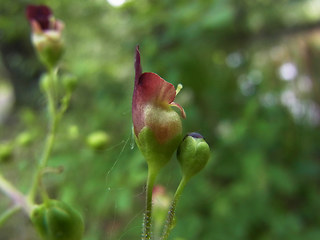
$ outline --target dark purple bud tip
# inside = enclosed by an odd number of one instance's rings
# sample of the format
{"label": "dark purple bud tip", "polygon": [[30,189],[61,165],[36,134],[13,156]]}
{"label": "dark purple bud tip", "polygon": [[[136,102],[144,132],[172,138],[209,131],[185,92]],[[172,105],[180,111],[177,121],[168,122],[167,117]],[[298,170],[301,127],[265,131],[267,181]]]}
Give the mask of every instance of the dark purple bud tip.
{"label": "dark purple bud tip", "polygon": [[26,9],[26,16],[29,21],[29,22],[34,21],[36,21],[40,26],[42,30],[46,30],[50,29],[50,17],[52,16],[52,12],[50,8],[44,5],[38,5],[40,6],[32,5],[28,5]]}
{"label": "dark purple bud tip", "polygon": [[198,133],[194,132],[190,133],[188,133],[187,136],[190,136],[194,138],[203,138],[203,136]]}

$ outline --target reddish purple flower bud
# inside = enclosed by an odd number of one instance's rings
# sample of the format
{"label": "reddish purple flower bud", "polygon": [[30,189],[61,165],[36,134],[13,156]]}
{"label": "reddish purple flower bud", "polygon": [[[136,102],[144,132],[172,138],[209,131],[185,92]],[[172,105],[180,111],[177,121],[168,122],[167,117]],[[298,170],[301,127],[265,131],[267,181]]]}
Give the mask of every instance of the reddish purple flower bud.
{"label": "reddish purple flower bud", "polygon": [[135,65],[135,80],[132,105],[132,114],[134,130],[137,143],[141,151],[148,161],[148,159],[160,158],[165,160],[159,161],[163,164],[155,164],[161,166],[170,159],[172,154],[177,149],[179,138],[181,141],[182,126],[181,119],[178,113],[171,108],[173,106],[178,108],[182,117],[185,118],[185,113],[182,107],[178,104],[174,102],[176,95],[176,91],[173,85],[154,73],[148,72],[142,73],[141,62],[139,48],[136,48]]}
{"label": "reddish purple flower bud", "polygon": [[43,31],[51,29],[50,28],[50,18],[52,17],[52,13],[51,9],[44,5],[34,6],[36,5],[29,5],[26,10],[26,14],[27,18],[32,25],[33,20],[36,24],[40,25],[39,26]]}
{"label": "reddish purple flower bud", "polygon": [[35,33],[39,33],[47,31],[54,31],[61,32],[63,28],[63,24],[60,20],[55,20],[51,10],[50,8],[44,5],[38,5],[40,6],[32,5],[28,5],[26,9],[26,16],[30,23],[33,31]]}
{"label": "reddish purple flower bud", "polygon": [[[132,108],[133,122],[135,135],[137,136],[143,127],[147,126],[151,128],[155,134],[159,142],[164,142],[169,139],[176,133],[170,124],[163,124],[166,123],[170,123],[170,119],[162,119],[163,116],[159,115],[157,116],[153,110],[161,109],[165,111],[171,111],[170,107],[174,106],[179,108],[182,118],[186,117],[184,110],[180,105],[174,102],[176,91],[173,85],[166,81],[156,74],[150,72],[142,73],[142,70],[140,60],[140,53],[138,47],[136,48],[135,77],[135,83],[133,97]],[[160,119],[164,121],[163,123],[159,122]]]}
{"label": "reddish purple flower bud", "polygon": [[36,5],[29,5],[26,9],[26,16],[31,25],[32,31],[32,42],[36,49],[39,55],[41,61],[45,63],[49,67],[54,67],[60,59],[63,52],[62,31],[64,27],[63,23],[60,21],[55,19],[50,8],[44,5],[34,6]]}

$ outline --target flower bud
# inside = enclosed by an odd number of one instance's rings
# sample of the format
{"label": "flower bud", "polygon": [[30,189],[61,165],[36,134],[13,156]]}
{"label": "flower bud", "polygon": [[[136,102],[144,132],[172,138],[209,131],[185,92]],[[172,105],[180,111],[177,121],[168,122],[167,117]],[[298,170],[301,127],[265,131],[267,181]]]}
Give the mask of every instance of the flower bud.
{"label": "flower bud", "polygon": [[49,75],[47,74],[42,74],[40,78],[40,82],[39,83],[41,91],[43,91],[43,93],[45,93],[49,91],[51,86],[50,87],[51,83],[50,85],[51,80]]}
{"label": "flower bud", "polygon": [[179,115],[172,107],[177,107],[180,112],[182,117],[185,118],[185,113],[182,107],[178,104],[174,102],[176,95],[176,91],[173,85],[154,73],[148,72],[142,73],[142,69],[140,59],[140,53],[138,47],[136,48],[135,67],[135,81],[132,104],[132,116],[135,139],[140,150],[146,159],[149,166],[155,170],[159,170],[161,168],[171,159],[172,155],[177,148],[180,141],[181,141],[182,125],[181,119]]}
{"label": "flower bud", "polygon": [[41,236],[45,240],[81,240],[82,238],[84,227],[82,219],[79,213],[66,204],[60,201],[54,200],[49,200],[49,202],[40,205],[35,207],[31,214],[31,220],[37,230]]}
{"label": "flower bud", "polygon": [[78,81],[76,77],[72,75],[66,75],[62,77],[62,83],[64,87],[67,92],[73,92],[74,90],[77,86]]}
{"label": "flower bud", "polygon": [[32,30],[32,42],[37,52],[40,59],[47,67],[52,68],[56,66],[62,55],[64,50],[64,45],[62,39],[62,31],[64,26],[61,21],[57,20],[53,17],[51,9],[49,7],[42,5],[39,6],[29,5],[26,10],[26,16],[30,23]]}
{"label": "flower bud", "polygon": [[87,137],[87,141],[86,139],[88,146],[95,150],[100,150],[106,147],[107,145],[110,141],[110,137],[106,132],[102,131],[97,131],[92,133]]}
{"label": "flower bud", "polygon": [[207,163],[209,159],[210,155],[210,149],[208,145],[204,139],[200,134],[196,133],[190,133],[184,138],[179,147],[177,151],[177,158],[179,162],[182,169],[183,176],[189,179],[203,169]]}
{"label": "flower bud", "polygon": [[16,141],[16,143],[21,146],[26,146],[30,145],[30,144],[34,138],[33,134],[32,133],[28,131],[25,131],[21,133],[17,136]]}

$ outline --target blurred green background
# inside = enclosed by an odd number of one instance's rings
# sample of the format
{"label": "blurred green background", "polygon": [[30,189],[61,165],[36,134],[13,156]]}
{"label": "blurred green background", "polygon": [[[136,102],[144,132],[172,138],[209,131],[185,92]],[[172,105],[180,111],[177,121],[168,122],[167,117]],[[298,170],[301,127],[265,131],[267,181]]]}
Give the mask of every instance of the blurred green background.
{"label": "blurred green background", "polygon": [[[188,117],[183,121],[185,133],[192,131],[200,132],[212,147],[212,158],[203,172],[190,181],[177,208],[177,224],[170,238],[177,240],[247,240],[251,239],[312,240],[320,239],[320,60],[320,2],[316,0],[242,0],[126,0],[55,1],[1,0],[0,9],[0,154],[1,158],[0,171],[23,191],[27,190],[43,145],[46,129],[45,101],[38,87],[39,78],[44,69],[37,59],[30,41],[30,28],[24,14],[27,4],[47,4],[52,8],[56,17],[66,23],[64,32],[66,51],[61,66],[61,74],[73,73],[80,81],[60,127],[49,166],[64,166],[62,174],[47,174],[44,180],[51,197],[70,203],[84,216],[86,227],[84,240],[131,240],[140,238],[147,168],[142,156],[133,142],[131,131],[131,102],[134,74],[133,63],[135,45],[140,44],[143,70],[155,72],[174,85],[182,83],[184,87],[175,100],[185,108]],[[34,240],[38,238],[28,219],[23,213],[18,213],[0,229],[0,240]],[[157,183],[164,186],[169,196],[173,194],[182,174],[174,158],[162,171]],[[88,135],[103,130],[110,137],[105,148],[96,150],[87,144]],[[11,202],[0,193],[0,211],[4,212]]]}

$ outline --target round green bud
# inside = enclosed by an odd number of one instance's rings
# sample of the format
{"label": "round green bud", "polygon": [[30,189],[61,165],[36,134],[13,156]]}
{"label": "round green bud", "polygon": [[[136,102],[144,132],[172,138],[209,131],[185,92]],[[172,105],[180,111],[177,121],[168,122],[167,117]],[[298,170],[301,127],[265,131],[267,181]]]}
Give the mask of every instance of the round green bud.
{"label": "round green bud", "polygon": [[27,131],[21,133],[17,136],[16,140],[17,144],[21,146],[27,146],[32,142],[33,138],[33,134]]}
{"label": "round green bud", "polygon": [[188,179],[195,175],[203,169],[207,163],[210,157],[210,149],[207,143],[201,135],[197,133],[191,133],[185,136],[185,137],[179,146],[177,152],[177,158],[181,166],[183,175]]}
{"label": "round green bud", "polygon": [[43,74],[40,79],[40,89],[44,92],[48,92],[50,88],[50,76],[47,74]]}
{"label": "round green bud", "polygon": [[88,145],[89,146],[95,150],[99,150],[105,148],[110,141],[110,137],[106,132],[102,131],[98,131],[94,132],[89,135],[88,136],[86,141]]}
{"label": "round green bud", "polygon": [[83,235],[84,227],[83,221],[79,213],[66,204],[60,201],[54,200],[49,200],[49,202],[40,205],[34,208],[31,214],[31,220],[33,224],[43,240],[81,240]]}
{"label": "round green bud", "polygon": [[78,79],[75,76],[71,75],[66,75],[62,77],[62,82],[64,87],[67,92],[73,92],[75,88],[76,88],[78,83]]}
{"label": "round green bud", "polygon": [[70,139],[77,139],[79,136],[79,129],[77,125],[71,125],[68,129],[68,135]]}

